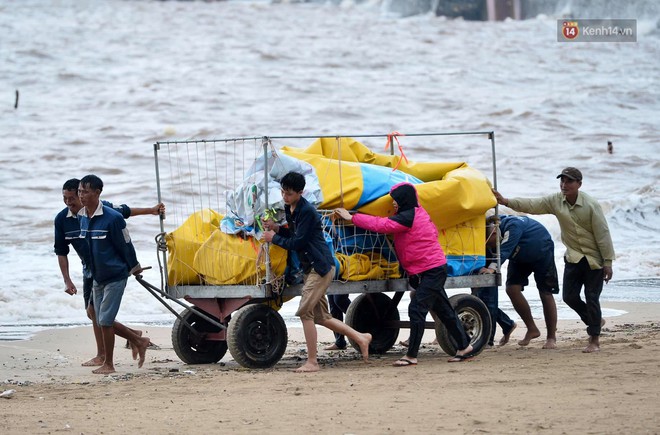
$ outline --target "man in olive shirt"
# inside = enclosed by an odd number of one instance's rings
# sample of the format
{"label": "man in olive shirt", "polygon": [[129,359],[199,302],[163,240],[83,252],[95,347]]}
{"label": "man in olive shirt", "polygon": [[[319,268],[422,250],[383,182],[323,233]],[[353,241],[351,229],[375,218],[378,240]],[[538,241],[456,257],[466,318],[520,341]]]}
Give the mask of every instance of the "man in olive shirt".
{"label": "man in olive shirt", "polygon": [[[499,192],[492,190],[498,203],[520,212],[535,214],[552,214],[557,217],[561,230],[561,239],[567,250],[564,256],[565,264],[563,283],[563,299],[580,317],[587,326],[587,332],[589,336],[589,345],[582,351],[587,353],[599,351],[599,336],[603,325],[599,300],[604,282],[608,282],[613,277],[612,262],[615,257],[614,250],[608,226],[601,208],[596,199],[579,190],[582,184],[582,174],[577,168],[567,167],[557,177],[560,181],[561,192],[537,198],[504,198]],[[585,302],[581,299],[580,294],[583,284],[585,289]]]}

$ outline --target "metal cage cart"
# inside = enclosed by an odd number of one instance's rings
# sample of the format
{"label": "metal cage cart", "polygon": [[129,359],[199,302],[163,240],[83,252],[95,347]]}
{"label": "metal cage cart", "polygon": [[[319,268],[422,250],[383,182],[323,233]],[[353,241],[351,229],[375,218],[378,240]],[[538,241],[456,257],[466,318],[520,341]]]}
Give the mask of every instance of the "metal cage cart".
{"label": "metal cage cart", "polygon": [[[387,135],[279,136],[260,136],[222,139],[158,142],[154,144],[158,199],[167,203],[168,214],[156,239],[160,254],[161,284],[160,289],[138,277],[138,281],[177,317],[172,332],[173,348],[182,361],[189,364],[214,363],[223,358],[228,350],[240,365],[250,368],[267,368],[276,364],[285,353],[288,337],[284,320],[278,311],[284,302],[301,294],[302,284],[286,283],[281,273],[274,272],[283,260],[274,256],[268,244],[259,244],[253,236],[259,231],[258,222],[263,213],[275,213],[271,205],[279,199],[269,182],[274,160],[278,159],[278,146],[319,139],[331,149],[339,172],[339,206],[344,206],[345,191],[342,177],[348,177],[341,145],[344,140],[386,141],[390,156],[398,163],[406,158],[400,145],[401,156],[396,156],[398,140],[405,136],[396,133]],[[410,322],[400,320],[398,305],[406,291],[410,290],[406,278],[393,269],[376,279],[335,278],[326,294],[356,294],[346,314],[346,323],[358,331],[373,334],[370,353],[383,354],[394,346],[401,328],[409,328]],[[450,297],[477,354],[486,346],[491,332],[490,314],[482,301],[473,295],[460,293]],[[488,140],[492,157],[492,182],[496,188],[495,137],[492,131],[405,134],[406,140],[433,141],[456,137]],[[492,259],[498,263],[497,274],[449,276],[445,285],[447,289],[491,287],[500,285],[499,248]],[[188,253],[180,242],[173,251],[172,230],[186,224],[186,241],[204,237],[211,233],[219,240],[207,257],[200,252],[208,246],[201,241],[195,242],[194,266],[192,252],[184,267],[179,259]],[[237,212],[227,205],[233,204],[255,212],[255,228],[234,228],[244,222],[239,218],[228,220],[234,232],[230,237],[223,235],[220,227],[226,231],[226,217],[235,217]],[[441,322],[431,313],[435,321],[426,323],[426,329],[434,329],[441,348],[450,355],[456,354],[456,347]],[[221,275],[233,267],[246,275],[227,284],[226,276],[209,278],[198,270],[215,270]],[[331,237],[351,231],[328,219],[329,212],[319,209]],[[360,236],[376,238],[380,256],[394,255],[386,236],[368,234]],[[179,314],[165,300],[176,303],[183,308]],[[232,192],[238,187],[242,188],[240,195]],[[335,238],[335,249],[342,239]]]}

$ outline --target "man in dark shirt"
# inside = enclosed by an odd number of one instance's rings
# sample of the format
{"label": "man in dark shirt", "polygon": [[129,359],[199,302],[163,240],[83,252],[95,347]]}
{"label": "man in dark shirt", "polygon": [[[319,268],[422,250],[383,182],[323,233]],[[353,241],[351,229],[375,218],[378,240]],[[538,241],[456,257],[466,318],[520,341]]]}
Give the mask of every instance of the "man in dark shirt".
{"label": "man in dark shirt", "polygon": [[[58,262],[65,286],[64,291],[71,296],[77,294],[78,290],[70,276],[68,255],[72,246],[82,262],[83,270],[83,292],[84,304],[87,316],[92,322],[97,349],[97,355],[81,365],[86,366],[102,366],[104,359],[104,351],[101,330],[97,323],[92,302],[92,291],[93,281],[91,273],[86,241],[80,237],[80,226],[77,214],[83,207],[78,195],[79,179],[73,178],[65,182],[62,188],[63,201],[66,206],[56,217],[54,221],[54,251],[58,258]],[[165,213],[165,205],[160,203],[153,207],[145,208],[131,208],[124,204],[115,207],[112,203],[102,200],[103,204],[117,211],[126,219],[131,216],[144,215],[160,215]],[[130,329],[136,334],[141,336],[142,332],[138,330]],[[119,324],[121,329],[124,325]]]}
{"label": "man in dark shirt", "polygon": [[[528,278],[533,272],[543,307],[547,333],[544,349],[556,349],[556,334],[557,314],[556,303],[553,295],[559,292],[558,276],[554,259],[554,244],[551,236],[544,226],[527,216],[499,216],[500,222],[499,230],[501,234],[500,255],[501,263],[509,260],[506,283],[506,290],[516,311],[528,328],[524,338],[517,343],[521,346],[525,346],[541,334],[533,319],[530,307],[522,292],[529,282]],[[495,249],[496,241],[494,221],[490,220],[487,226],[488,239],[487,246],[491,249]],[[496,263],[481,269],[478,273],[494,273],[497,267]],[[513,329],[509,330],[505,335],[504,345]]]}
{"label": "man in dark shirt", "polygon": [[271,242],[290,251],[296,251],[304,273],[304,282],[300,304],[296,315],[301,318],[308,352],[308,361],[295,372],[315,372],[320,369],[317,358],[317,333],[315,324],[319,324],[337,333],[348,336],[359,345],[363,358],[367,363],[369,345],[372,339],[371,334],[358,332],[330,314],[326,298],[326,292],[335,275],[334,258],[324,238],[320,217],[317,211],[302,195],[306,183],[303,175],[296,172],[289,172],[280,181],[288,228],[275,224],[272,220],[264,221],[265,231],[263,237],[266,242]]}
{"label": "man in dark shirt", "polygon": [[104,351],[104,364],[92,372],[96,374],[109,374],[115,372],[113,357],[115,340],[115,333],[129,340],[132,346],[134,360],[139,356],[138,367],[142,367],[149,342],[148,338],[139,336],[129,329],[115,321],[129,274],[138,275],[143,271],[137,259],[124,218],[116,211],[104,205],[99,199],[104,185],[100,178],[94,175],[87,175],[81,179],[78,192],[83,207],[78,214],[80,225],[80,237],[85,240],[93,282],[93,301],[96,320],[101,329]]}

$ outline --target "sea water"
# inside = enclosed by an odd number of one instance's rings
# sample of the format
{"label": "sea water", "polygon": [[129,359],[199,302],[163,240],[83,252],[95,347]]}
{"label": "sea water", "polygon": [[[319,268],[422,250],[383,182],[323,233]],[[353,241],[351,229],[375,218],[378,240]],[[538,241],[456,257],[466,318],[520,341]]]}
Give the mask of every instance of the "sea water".
{"label": "sea water", "polygon": [[[87,323],[81,295],[66,295],[53,248],[53,218],[63,207],[60,188],[65,180],[93,173],[104,179],[104,199],[139,207],[153,206],[157,201],[153,143],[160,140],[294,134],[298,135],[492,130],[496,133],[498,189],[506,196],[540,196],[559,190],[556,175],[565,166],[578,166],[585,175],[582,189],[601,201],[615,245],[614,280],[659,277],[660,199],[658,188],[660,169],[660,34],[655,16],[639,19],[637,43],[561,43],[556,40],[556,15],[521,21],[473,22],[425,14],[401,19],[384,10],[382,1],[321,3],[107,1],[103,2],[27,0],[2,3],[0,10],[0,198],[3,208],[0,220],[0,331],[20,330]],[[491,175],[490,147],[476,141],[449,142],[438,147],[416,146],[414,139],[403,138],[403,147],[410,160],[463,160]],[[174,317],[131,278],[118,316],[121,321],[172,324]],[[144,274],[146,280],[160,287],[155,237],[160,231],[157,218],[133,217],[127,222],[142,265],[154,267]],[[604,300],[660,301],[657,280],[650,285],[605,286]],[[559,227],[553,216],[538,216],[554,237],[559,274],[563,269]],[[72,276],[82,289],[79,261],[73,252],[69,257]],[[536,317],[542,316],[535,289],[526,290]],[[291,325],[296,302],[291,300],[281,311]],[[561,319],[575,316],[558,298]],[[513,314],[505,292],[499,292],[503,308]],[[405,300],[400,306],[403,318],[407,317]],[[607,141],[613,142],[613,154],[607,153]]]}

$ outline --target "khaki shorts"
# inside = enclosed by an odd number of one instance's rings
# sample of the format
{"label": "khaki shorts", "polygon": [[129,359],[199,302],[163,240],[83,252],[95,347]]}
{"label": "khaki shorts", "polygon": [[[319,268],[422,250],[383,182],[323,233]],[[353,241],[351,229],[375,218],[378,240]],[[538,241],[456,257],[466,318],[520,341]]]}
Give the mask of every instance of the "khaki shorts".
{"label": "khaki shorts", "polygon": [[313,270],[305,277],[302,292],[302,296],[299,307],[295,315],[304,320],[312,320],[317,324],[323,321],[331,319],[332,317],[329,311],[326,296],[326,292],[333,279],[335,272],[334,265],[326,275],[321,276]]}

